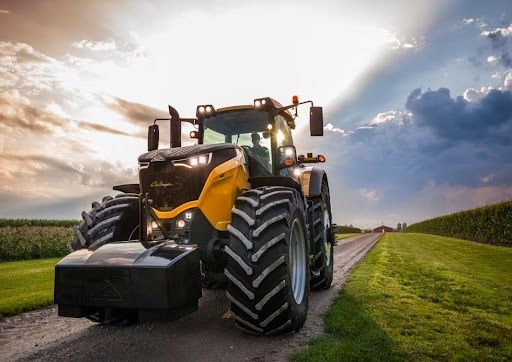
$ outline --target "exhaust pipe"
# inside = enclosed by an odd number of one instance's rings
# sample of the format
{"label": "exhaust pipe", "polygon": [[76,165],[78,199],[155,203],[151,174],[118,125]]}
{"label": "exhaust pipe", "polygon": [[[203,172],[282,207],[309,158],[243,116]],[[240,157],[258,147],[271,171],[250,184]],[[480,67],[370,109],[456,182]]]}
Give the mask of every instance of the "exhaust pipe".
{"label": "exhaust pipe", "polygon": [[180,117],[178,112],[175,108],[170,105],[168,105],[169,111],[171,117],[170,126],[170,147],[172,148],[181,147],[181,122]]}

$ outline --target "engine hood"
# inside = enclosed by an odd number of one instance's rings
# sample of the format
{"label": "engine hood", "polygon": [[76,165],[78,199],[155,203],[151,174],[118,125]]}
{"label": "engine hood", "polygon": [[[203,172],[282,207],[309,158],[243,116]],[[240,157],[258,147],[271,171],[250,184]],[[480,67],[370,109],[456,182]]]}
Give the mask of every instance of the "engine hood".
{"label": "engine hood", "polygon": [[138,159],[139,162],[150,162],[158,155],[161,157],[158,157],[160,161],[168,161],[181,159],[212,152],[220,150],[233,149],[236,147],[230,143],[220,143],[222,144],[198,145],[188,146],[182,147],[162,149],[152,151],[142,154]]}

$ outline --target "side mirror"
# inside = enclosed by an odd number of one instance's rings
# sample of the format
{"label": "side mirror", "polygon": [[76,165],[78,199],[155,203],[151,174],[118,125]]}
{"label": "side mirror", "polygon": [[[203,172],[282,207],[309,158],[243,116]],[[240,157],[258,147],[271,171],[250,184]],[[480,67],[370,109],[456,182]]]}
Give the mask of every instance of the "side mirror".
{"label": "side mirror", "polygon": [[323,131],[324,127],[323,120],[323,111],[322,107],[318,107],[312,106],[314,107],[310,107],[310,132],[311,136],[323,136]]}
{"label": "side mirror", "polygon": [[279,169],[281,169],[291,167],[295,165],[297,161],[296,150],[294,146],[280,146],[282,147],[278,147],[278,165]]}
{"label": "side mirror", "polygon": [[159,145],[159,129],[158,125],[155,124],[148,127],[148,151],[152,151],[158,149]]}

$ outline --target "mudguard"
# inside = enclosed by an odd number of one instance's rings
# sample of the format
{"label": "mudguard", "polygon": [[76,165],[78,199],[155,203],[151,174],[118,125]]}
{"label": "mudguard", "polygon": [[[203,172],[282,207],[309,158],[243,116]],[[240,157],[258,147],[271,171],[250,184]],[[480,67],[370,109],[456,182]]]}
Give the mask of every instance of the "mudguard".
{"label": "mudguard", "polygon": [[322,169],[316,168],[312,168],[310,172],[309,179],[309,185],[307,195],[308,198],[320,196],[321,194],[322,182],[324,178],[327,180],[327,176],[325,171]]}
{"label": "mudguard", "polygon": [[61,260],[55,267],[55,288],[54,297],[59,316],[76,317],[85,317],[98,316],[99,321],[108,321],[127,315],[134,317],[140,322],[176,319],[196,311],[198,307],[198,300],[201,296],[199,251],[196,247],[179,245],[171,241],[168,241],[148,249],[138,242],[125,242],[109,243],[94,251],[83,249],[73,252]]}

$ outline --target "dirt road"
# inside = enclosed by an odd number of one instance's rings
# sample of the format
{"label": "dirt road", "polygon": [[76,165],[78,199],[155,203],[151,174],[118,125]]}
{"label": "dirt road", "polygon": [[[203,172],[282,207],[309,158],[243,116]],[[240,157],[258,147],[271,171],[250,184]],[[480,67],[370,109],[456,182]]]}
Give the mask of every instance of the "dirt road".
{"label": "dirt road", "polygon": [[223,290],[204,290],[199,307],[199,312],[174,322],[121,326],[103,326],[81,319],[80,320],[57,317],[55,306],[0,320],[0,361],[27,360],[53,361],[58,360],[90,361],[99,360],[165,360],[188,361],[282,361],[290,351],[305,345],[310,338],[321,333],[323,329],[322,315],[339,291],[350,269],[360,260],[379,238],[381,234],[367,234],[340,240],[335,248],[335,270],[333,287],[328,290],[311,293],[308,318],[304,326],[298,333],[271,337],[260,337],[246,334],[237,329],[226,312],[228,308],[228,301]]}

